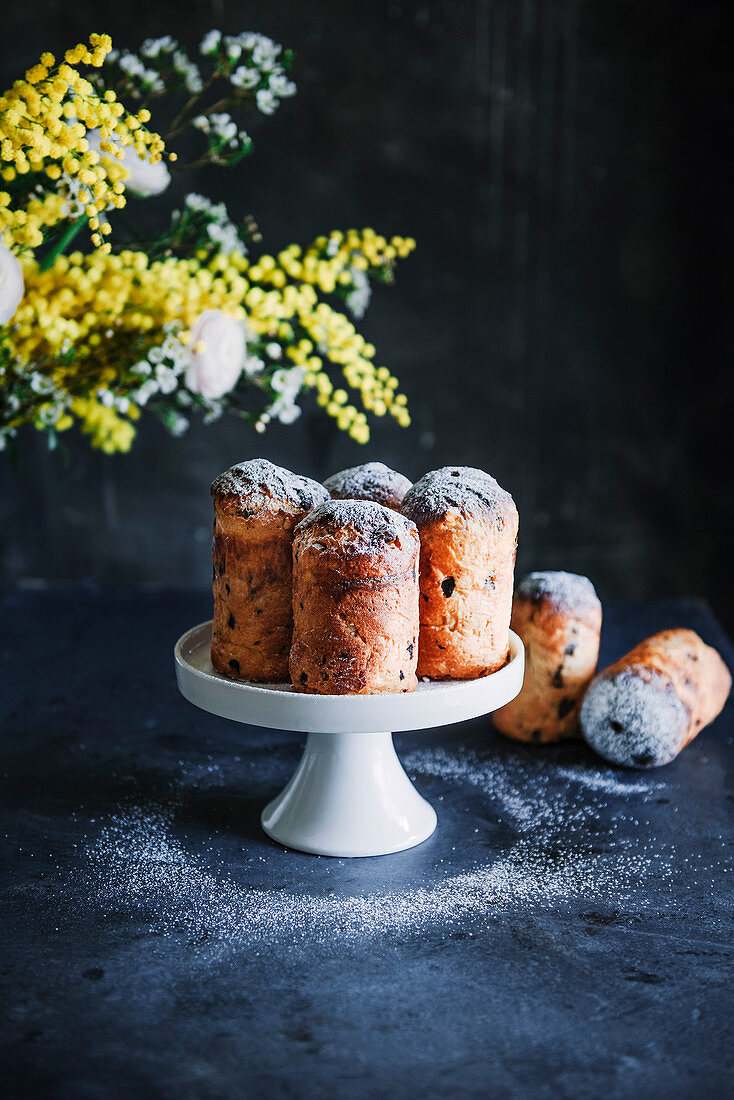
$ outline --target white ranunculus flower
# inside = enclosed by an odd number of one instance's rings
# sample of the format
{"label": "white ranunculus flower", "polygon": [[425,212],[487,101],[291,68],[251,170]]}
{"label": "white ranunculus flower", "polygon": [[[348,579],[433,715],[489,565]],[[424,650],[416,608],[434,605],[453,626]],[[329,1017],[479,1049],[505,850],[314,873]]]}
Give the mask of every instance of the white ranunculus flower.
{"label": "white ranunculus flower", "polygon": [[[160,194],[168,187],[171,177],[165,162],[161,159],[154,164],[140,157],[132,146],[124,146],[121,164],[129,171],[129,176],[124,182],[127,189],[142,197],[147,197]],[[87,132],[86,137],[90,148],[103,156],[112,154],[105,154],[100,148],[101,137],[98,129]],[[113,139],[108,144],[116,144]]]}
{"label": "white ranunculus flower", "polygon": [[190,351],[190,361],[186,369],[185,382],[188,389],[208,399],[219,398],[233,389],[237,382],[245,364],[246,352],[246,340],[244,326],[240,322],[218,310],[207,310],[200,315],[191,330],[189,347]]}
{"label": "white ranunculus flower", "polygon": [[5,324],[13,317],[22,299],[24,292],[24,280],[21,266],[17,259],[10,249],[0,242],[0,324]]}

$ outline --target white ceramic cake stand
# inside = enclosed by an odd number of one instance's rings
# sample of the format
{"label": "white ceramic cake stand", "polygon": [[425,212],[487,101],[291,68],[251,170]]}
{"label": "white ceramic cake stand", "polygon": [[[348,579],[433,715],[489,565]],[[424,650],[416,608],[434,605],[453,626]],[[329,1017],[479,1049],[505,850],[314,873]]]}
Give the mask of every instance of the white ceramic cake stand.
{"label": "white ceramic cake stand", "polygon": [[497,672],[479,680],[421,683],[414,693],[350,696],[295,693],[289,684],[262,685],[231,680],[216,673],[210,661],[211,621],[190,629],[175,643],[176,680],[184,698],[210,713],[252,725],[308,733],[305,749],[297,770],[281,793],[265,807],[261,816],[262,827],[269,836],[285,846],[309,853],[345,857],[387,854],[410,848],[428,839],[438,823],[434,809],[415,789],[395,753],[391,731],[423,729],[455,723],[491,712],[516,697],[523,683],[524,652],[521,640],[511,632],[511,661]]}

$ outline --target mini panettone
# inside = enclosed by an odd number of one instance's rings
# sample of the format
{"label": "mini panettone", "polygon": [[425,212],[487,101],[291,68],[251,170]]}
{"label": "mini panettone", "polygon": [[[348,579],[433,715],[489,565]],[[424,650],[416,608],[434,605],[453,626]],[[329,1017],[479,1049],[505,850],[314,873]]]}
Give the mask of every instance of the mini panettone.
{"label": "mini panettone", "polygon": [[519,516],[512,497],[489,475],[475,468],[444,467],[426,474],[405,495],[402,512],[417,525],[420,537],[420,627],[418,676],[434,679],[467,679],[485,676],[506,664],[509,653],[509,631]]}
{"label": "mini panettone", "polygon": [[283,682],[288,680],[288,663],[292,632],[292,546],[294,525],[329,496],[319,483],[276,466],[262,458],[235,465],[216,479],[211,489],[214,500],[213,577],[214,613],[211,654],[212,664],[217,671],[233,678],[262,682]]}
{"label": "mini panettone", "polygon": [[579,736],[578,715],[583,695],[596,670],[603,609],[592,584],[586,577],[564,572],[547,571],[530,573],[518,585],[513,601],[511,626],[525,645],[525,676],[522,690],[516,698],[493,714],[492,719],[496,728],[509,737],[526,742],[543,743]]}
{"label": "mini panettone", "polygon": [[414,524],[397,512],[371,501],[333,500],[319,506],[296,526],[293,547],[293,594],[294,626],[290,662],[291,680],[296,691],[325,694],[373,694],[415,691],[418,648],[418,582],[419,538]]}
{"label": "mini panettone", "polygon": [[347,499],[370,500],[394,509],[399,510],[406,493],[411,487],[411,482],[403,475],[393,470],[381,462],[370,462],[362,465],[346,469],[335,474],[325,480],[324,485],[334,499]]}
{"label": "mini panettone", "polygon": [[694,632],[686,629],[671,629],[652,635],[594,678],[585,696],[581,710],[581,725],[584,738],[596,752],[610,762],[629,767],[654,767],[668,763],[718,715],[725,703],[731,689],[731,675],[720,655]]}

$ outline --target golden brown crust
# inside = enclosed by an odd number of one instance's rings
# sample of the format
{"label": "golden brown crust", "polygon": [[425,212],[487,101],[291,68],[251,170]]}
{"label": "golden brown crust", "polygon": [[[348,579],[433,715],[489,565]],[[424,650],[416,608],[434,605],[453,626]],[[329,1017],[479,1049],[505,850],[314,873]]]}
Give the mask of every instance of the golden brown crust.
{"label": "golden brown crust", "polygon": [[415,690],[418,624],[418,569],[419,539],[414,525],[398,514],[373,502],[333,501],[319,507],[296,528],[293,547],[293,598],[294,628],[290,659],[291,680],[296,691],[329,694],[374,694]]}
{"label": "golden brown crust", "polygon": [[509,652],[509,629],[518,525],[517,510],[512,499],[490,476],[472,468],[448,467],[427,474],[406,494],[402,511],[417,524],[420,535],[420,628],[418,676],[434,679],[467,679],[485,676],[506,664]]}
{"label": "golden brown crust", "polygon": [[596,670],[602,617],[602,608],[591,583],[585,578],[571,574],[537,573],[523,579],[514,596],[511,626],[523,641],[525,648],[525,676],[522,690],[516,698],[493,714],[494,726],[507,736],[524,742],[548,743],[579,736],[578,713],[583,695]]}
{"label": "golden brown crust", "polygon": [[258,459],[235,467],[218,478],[212,487],[215,510],[213,552],[214,572],[213,579],[214,613],[211,655],[212,664],[217,671],[232,678],[261,682],[283,682],[288,680],[288,659],[292,634],[292,553],[293,527],[317,503],[327,496],[322,486]]}

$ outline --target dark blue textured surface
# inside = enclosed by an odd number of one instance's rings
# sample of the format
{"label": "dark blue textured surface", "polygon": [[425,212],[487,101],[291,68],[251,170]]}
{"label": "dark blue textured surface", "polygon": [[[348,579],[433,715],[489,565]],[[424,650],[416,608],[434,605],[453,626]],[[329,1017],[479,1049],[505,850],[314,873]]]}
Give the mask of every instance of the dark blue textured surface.
{"label": "dark blue textured surface", "polygon": [[[731,913],[734,908],[733,705],[670,767],[642,775],[609,770],[579,744],[536,751],[504,742],[483,719],[442,731],[400,735],[397,748],[440,817],[435,837],[411,852],[369,860],[330,860],[284,851],[258,830],[259,809],[290,775],[300,754],[298,737],[239,726],[198,712],[176,693],[171,650],[175,637],[210,611],[207,596],[70,589],[18,591],[3,604],[3,892],[2,1053],[4,1094],[65,1097],[414,1096],[716,1096],[730,1093],[734,1066]],[[690,625],[732,661],[732,648],[705,606],[691,602],[606,607],[602,661],[612,660],[653,629]],[[562,887],[550,893],[531,876],[517,897],[472,895],[464,877],[541,848],[544,868],[557,867]],[[537,832],[511,806],[549,809]],[[600,866],[620,873],[618,882],[601,879]],[[457,774],[424,763],[448,760]]]}

